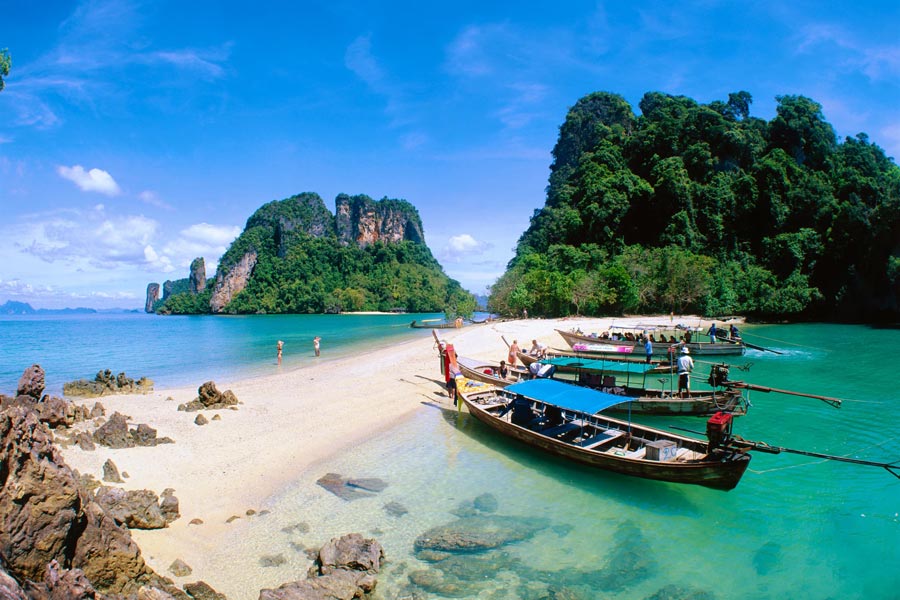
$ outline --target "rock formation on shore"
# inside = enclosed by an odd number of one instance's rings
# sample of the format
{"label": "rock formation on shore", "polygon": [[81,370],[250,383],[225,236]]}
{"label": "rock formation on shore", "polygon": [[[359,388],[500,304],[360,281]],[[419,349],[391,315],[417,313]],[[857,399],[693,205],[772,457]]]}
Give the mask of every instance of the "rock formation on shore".
{"label": "rock formation on shore", "polygon": [[206,270],[204,258],[198,257],[193,260],[190,266],[189,285],[189,289],[190,293],[195,294],[202,293],[206,287]]}
{"label": "rock formation on shore", "polygon": [[160,285],[157,283],[148,283],[146,294],[145,309],[145,313],[152,313],[154,309],[154,304],[159,300],[160,290]]}
{"label": "rock formation on shore", "polygon": [[92,381],[83,379],[65,383],[62,390],[66,396],[90,398],[114,394],[150,393],[153,389],[154,382],[145,376],[136,381],[132,378],[126,376],[124,372],[114,375],[111,370],[107,369],[97,373]]}

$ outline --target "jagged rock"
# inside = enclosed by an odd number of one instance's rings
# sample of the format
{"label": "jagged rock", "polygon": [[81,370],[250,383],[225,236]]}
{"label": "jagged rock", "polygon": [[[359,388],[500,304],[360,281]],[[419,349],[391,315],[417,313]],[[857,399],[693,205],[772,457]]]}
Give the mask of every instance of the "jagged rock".
{"label": "jagged rock", "polygon": [[96,598],[97,594],[91,583],[80,569],[67,570],[61,568],[57,560],[53,560],[46,567],[42,583],[26,582],[26,593],[31,600],[84,600]]}
{"label": "jagged rock", "polygon": [[178,577],[184,577],[191,574],[192,570],[190,566],[186,564],[183,560],[179,558],[174,561],[169,567],[169,571],[174,575]]}
{"label": "jagged rock", "polygon": [[221,313],[235,295],[242,291],[246,286],[252,272],[258,260],[258,254],[254,250],[244,254],[236,264],[227,267],[219,266],[210,300],[210,309],[213,314]]}
{"label": "jagged rock", "polygon": [[356,533],[333,539],[320,550],[318,558],[307,579],[284,584],[277,589],[262,589],[258,600],[314,600],[351,599],[361,597],[373,591],[376,584],[375,574],[379,569],[384,555],[383,550],[377,541],[363,538],[360,534]]}
{"label": "jagged rock", "polygon": [[7,573],[1,559],[0,561],[0,598],[7,600],[28,600],[27,597],[18,582]]}
{"label": "jagged rock", "polygon": [[[137,591],[137,600],[177,600],[174,595],[155,587],[143,586]],[[188,597],[183,593],[179,594],[179,599],[182,597]]]}
{"label": "jagged rock", "polygon": [[204,291],[206,286],[206,271],[205,262],[203,257],[198,257],[193,260],[190,266],[189,285],[190,294],[198,294]]}
{"label": "jagged rock", "polygon": [[91,419],[95,419],[106,415],[105,407],[99,402],[95,402],[95,403],[91,410],[89,418]]}
{"label": "jagged rock", "polygon": [[114,483],[123,483],[123,480],[120,475],[117,467],[111,459],[107,459],[103,465],[103,475],[102,477],[103,481]]}
{"label": "jagged rock", "polygon": [[135,445],[134,438],[129,434],[126,416],[118,412],[114,412],[106,423],[96,430],[93,435],[93,439],[98,444],[112,448],[129,448]]}
{"label": "jagged rock", "polygon": [[204,523],[202,519],[198,518],[193,518],[189,523],[189,525],[201,525]]}
{"label": "jagged rock", "polygon": [[45,386],[45,371],[37,364],[33,364],[24,371],[18,383],[17,390],[17,396],[26,395],[38,400],[42,397]]}
{"label": "jagged rock", "polygon": [[134,594],[143,585],[153,585],[168,590],[168,584],[151,570],[142,559],[139,549],[126,530],[116,526],[114,522],[81,486],[78,477],[65,463],[35,413],[22,408],[11,408],[0,413],[0,464],[6,469],[0,490],[0,556],[4,557],[6,571],[18,580],[42,581],[48,563],[56,559],[62,561],[73,569],[81,569],[94,588],[104,594]]}
{"label": "jagged rock", "polygon": [[[193,411],[205,409],[218,409],[235,407],[239,402],[231,390],[220,392],[213,381],[207,381],[198,388],[198,397],[183,406],[183,410],[189,411]],[[178,410],[182,410],[182,406],[178,406]]]}
{"label": "jagged rock", "polygon": [[160,510],[166,523],[170,523],[180,518],[179,505],[179,501],[174,495],[174,489],[168,488],[162,492],[160,499]]}
{"label": "jagged rock", "polygon": [[66,396],[83,397],[96,397],[114,394],[127,394],[138,393],[145,394],[152,391],[154,383],[148,377],[143,377],[136,381],[126,376],[124,372],[115,375],[108,369],[98,372],[93,381],[82,379],[65,383],[62,390]]}
{"label": "jagged rock", "polygon": [[198,414],[194,421],[195,425],[202,426],[208,424],[209,422],[206,417],[202,414]]}
{"label": "jagged rock", "polygon": [[209,585],[202,581],[184,584],[184,591],[195,600],[227,600],[226,596],[217,592]]}
{"label": "jagged rock", "polygon": [[139,424],[136,429],[129,431],[134,441],[136,446],[153,446],[157,445],[157,430],[146,424]]}
{"label": "jagged rock", "polygon": [[221,420],[221,416],[220,414],[216,414],[210,419],[213,421],[219,421]]}
{"label": "jagged rock", "polygon": [[158,495],[150,490],[124,490],[117,487],[101,486],[95,493],[94,499],[116,523],[134,529],[159,529],[167,526],[167,522],[160,508]]}
{"label": "jagged rock", "polygon": [[159,300],[160,288],[159,283],[149,283],[146,290],[145,313],[152,313],[154,304]]}
{"label": "jagged rock", "polygon": [[85,432],[79,432],[75,438],[75,444],[83,450],[86,451],[94,451],[96,448],[95,444],[93,440],[89,434]]}

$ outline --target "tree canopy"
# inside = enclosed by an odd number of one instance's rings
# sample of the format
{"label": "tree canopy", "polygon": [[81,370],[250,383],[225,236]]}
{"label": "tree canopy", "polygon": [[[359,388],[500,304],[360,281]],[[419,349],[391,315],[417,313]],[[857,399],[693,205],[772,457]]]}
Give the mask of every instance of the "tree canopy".
{"label": "tree canopy", "polygon": [[7,48],[2,50],[0,50],[0,91],[4,90],[5,84],[4,78],[8,76],[11,65],[11,59]]}
{"label": "tree canopy", "polygon": [[569,111],[554,149],[545,206],[534,214],[505,273],[492,288],[489,308],[512,315],[526,307],[532,315],[613,314],[629,311],[662,312],[690,310],[709,315],[743,314],[764,317],[852,320],[897,319],[900,287],[900,168],[863,134],[839,141],[817,102],[803,96],[778,96],[775,116],[770,122],[751,116],[752,95],[744,91],[729,94],[728,100],[701,104],[690,98],[649,91],[641,100],[637,117],[622,96],[602,91],[581,98]]}

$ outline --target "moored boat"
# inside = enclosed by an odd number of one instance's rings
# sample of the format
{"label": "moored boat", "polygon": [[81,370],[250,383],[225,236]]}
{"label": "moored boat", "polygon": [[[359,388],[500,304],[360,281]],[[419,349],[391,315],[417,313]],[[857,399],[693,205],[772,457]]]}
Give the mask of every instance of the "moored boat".
{"label": "moored boat", "polygon": [[638,335],[646,331],[654,336],[652,351],[653,356],[668,356],[676,353],[678,348],[685,347],[690,349],[691,354],[720,356],[731,355],[742,355],[746,348],[741,340],[726,340],[714,342],[676,339],[672,334],[667,336],[665,330],[656,330],[646,327],[629,328],[623,333],[616,332],[597,335],[588,335],[575,331],[556,330],[569,346],[580,352],[604,352],[626,354],[644,354],[643,341],[638,341]]}
{"label": "moored boat", "polygon": [[734,489],[750,462],[749,453],[731,440],[731,414],[717,412],[707,423],[708,442],[613,418],[597,413],[621,402],[621,397],[548,379],[535,379],[498,389],[464,392],[459,395],[473,416],[497,432],[549,453],[590,466],[632,476],[676,483],[694,484],[721,490]]}
{"label": "moored boat", "polygon": [[[664,387],[665,378],[661,379],[657,389],[644,385],[631,385],[628,376],[624,385],[609,371],[602,370],[606,365],[595,367],[596,360],[581,361],[568,357],[540,359],[541,364],[555,367],[553,378],[561,382],[588,387],[621,397],[620,403],[605,409],[607,413],[633,413],[648,416],[708,416],[720,411],[728,412],[736,416],[745,415],[749,404],[742,390],[732,385],[724,389],[692,390],[679,394],[670,388],[673,380],[669,377],[670,389]],[[529,369],[509,369],[510,373],[506,378],[499,377],[499,364],[458,357],[459,367],[464,377],[502,387],[533,378]],[[646,373],[660,372],[650,368]],[[633,375],[641,377],[636,371]],[[614,364],[613,369],[619,368]]]}

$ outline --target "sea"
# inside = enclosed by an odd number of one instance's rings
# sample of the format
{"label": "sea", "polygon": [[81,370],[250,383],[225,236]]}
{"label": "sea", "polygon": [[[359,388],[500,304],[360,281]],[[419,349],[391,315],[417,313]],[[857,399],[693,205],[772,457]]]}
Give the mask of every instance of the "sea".
{"label": "sea", "polygon": [[[885,469],[787,453],[755,454],[740,484],[731,492],[645,480],[584,468],[501,438],[435,393],[411,419],[315,467],[266,501],[254,517],[237,520],[207,558],[230,573],[228,585],[217,589],[233,600],[256,599],[260,589],[302,578],[310,564],[308,553],[333,537],[354,531],[379,540],[386,555],[374,598],[589,599],[900,599],[900,479]],[[154,379],[157,388],[194,383],[198,377],[233,379],[270,373],[312,362],[312,337],[321,335],[323,357],[345,356],[362,348],[388,348],[395,342],[431,333],[407,327],[411,321],[440,315],[316,315],[208,317],[162,317],[140,314],[0,317],[0,392],[12,394],[23,369],[35,362],[46,368],[49,392],[60,390],[64,381],[91,377],[101,368]],[[900,394],[893,362],[900,354],[900,329],[840,324],[745,325],[741,330],[746,340],[761,348],[728,359],[732,378],[773,390],[749,392],[749,414],[736,419],[735,434],[780,447],[885,463],[900,461]],[[417,552],[416,544],[461,529],[486,542],[480,551],[461,555]],[[342,500],[314,483],[328,472],[348,478],[380,480],[385,488]],[[705,431],[703,418],[643,418],[645,424]],[[785,392],[842,398],[840,409],[812,397]],[[285,341],[284,365],[277,366],[275,348],[278,339]],[[698,355],[695,373],[707,373],[711,363]]]}

